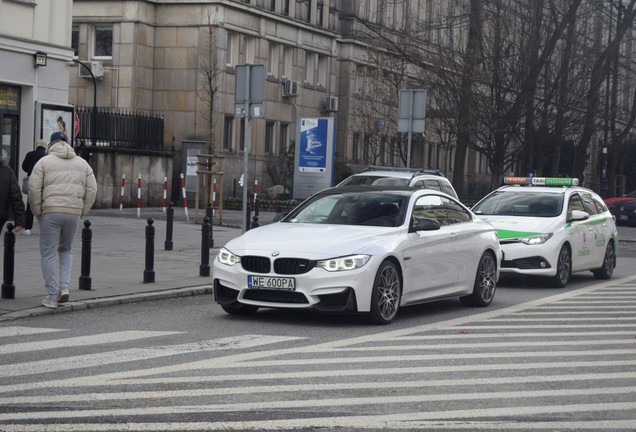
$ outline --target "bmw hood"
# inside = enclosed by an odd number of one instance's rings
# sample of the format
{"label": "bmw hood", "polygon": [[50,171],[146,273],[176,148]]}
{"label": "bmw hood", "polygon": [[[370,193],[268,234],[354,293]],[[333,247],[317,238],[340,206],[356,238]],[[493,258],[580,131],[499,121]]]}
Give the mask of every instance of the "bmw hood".
{"label": "bmw hood", "polygon": [[269,255],[275,252],[281,257],[303,257],[309,259],[324,259],[358,253],[389,237],[397,238],[396,232],[401,228],[376,227],[341,225],[290,223],[280,222],[250,230],[227,243],[225,248],[238,255]]}
{"label": "bmw hood", "polygon": [[525,237],[545,233],[552,232],[559,217],[546,218],[542,217],[516,217],[512,216],[478,215],[480,219],[491,224],[496,230],[501,241],[510,238]]}

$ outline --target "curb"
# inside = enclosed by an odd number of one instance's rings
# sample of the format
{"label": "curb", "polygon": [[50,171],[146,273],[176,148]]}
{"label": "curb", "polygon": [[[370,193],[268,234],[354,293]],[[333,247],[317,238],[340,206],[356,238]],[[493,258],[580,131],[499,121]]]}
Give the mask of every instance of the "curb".
{"label": "curb", "polygon": [[56,309],[52,309],[41,306],[5,314],[0,317],[0,322],[23,318],[33,317],[63,313],[80,310],[93,309],[101,307],[134,303],[144,301],[183,297],[213,294],[213,285],[203,285],[174,289],[170,289],[157,291],[100,298],[91,299],[63,304]]}

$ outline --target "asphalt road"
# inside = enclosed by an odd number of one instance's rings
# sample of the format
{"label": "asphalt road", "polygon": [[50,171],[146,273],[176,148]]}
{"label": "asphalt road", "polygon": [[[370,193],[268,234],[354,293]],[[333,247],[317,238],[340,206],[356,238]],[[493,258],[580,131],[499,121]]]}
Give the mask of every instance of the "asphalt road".
{"label": "asphalt road", "polygon": [[635,258],[622,257],[611,281],[597,281],[588,273],[574,276],[566,289],[544,288],[540,282],[508,278],[501,281],[493,304],[487,308],[465,308],[455,299],[405,308],[390,326],[371,326],[360,316],[332,316],[301,312],[263,310],[250,317],[229,316],[208,296],[169,299],[25,319],[0,325],[0,431],[85,431],[304,430],[308,431],[397,430],[633,430],[636,423],[636,293]]}

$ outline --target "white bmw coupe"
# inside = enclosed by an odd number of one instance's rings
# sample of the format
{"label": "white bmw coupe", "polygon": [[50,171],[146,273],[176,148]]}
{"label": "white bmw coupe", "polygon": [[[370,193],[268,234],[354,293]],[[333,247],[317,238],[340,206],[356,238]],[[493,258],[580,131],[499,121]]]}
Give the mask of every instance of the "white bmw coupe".
{"label": "white bmw coupe", "polygon": [[279,222],[253,229],[230,241],[219,252],[213,263],[214,298],[228,314],[254,313],[260,308],[312,309],[325,312],[357,312],[367,314],[371,323],[388,324],[395,318],[400,307],[450,297],[458,297],[464,305],[487,306],[493,301],[502,257],[496,232],[492,226],[476,217],[471,211],[450,196],[435,190],[403,188],[392,189],[360,186],[327,189],[308,198]]}

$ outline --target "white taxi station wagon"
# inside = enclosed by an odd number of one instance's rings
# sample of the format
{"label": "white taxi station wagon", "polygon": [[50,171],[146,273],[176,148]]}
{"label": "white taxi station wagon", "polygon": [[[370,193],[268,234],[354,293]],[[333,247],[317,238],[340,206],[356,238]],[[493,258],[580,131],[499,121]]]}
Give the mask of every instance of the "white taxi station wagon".
{"label": "white taxi station wagon", "polygon": [[565,287],[572,272],[591,271],[597,279],[610,279],[615,267],[618,248],[618,236],[614,219],[601,198],[591,190],[578,186],[577,178],[515,177],[505,177],[505,185],[492,192],[472,207],[472,211],[483,220],[489,222],[496,228],[504,256],[500,272],[546,277],[550,285],[556,287]]}
{"label": "white taxi station wagon", "polygon": [[254,313],[260,308],[305,309],[331,313],[365,313],[373,324],[387,324],[394,319],[400,307],[450,297],[459,297],[461,303],[476,306],[488,306],[493,299],[499,274],[501,252],[495,229],[489,224],[482,221],[458,201],[440,191],[413,188],[362,186],[343,186],[324,190],[307,199],[279,222],[253,229],[227,243],[220,251],[213,263],[214,298],[228,314]]}

